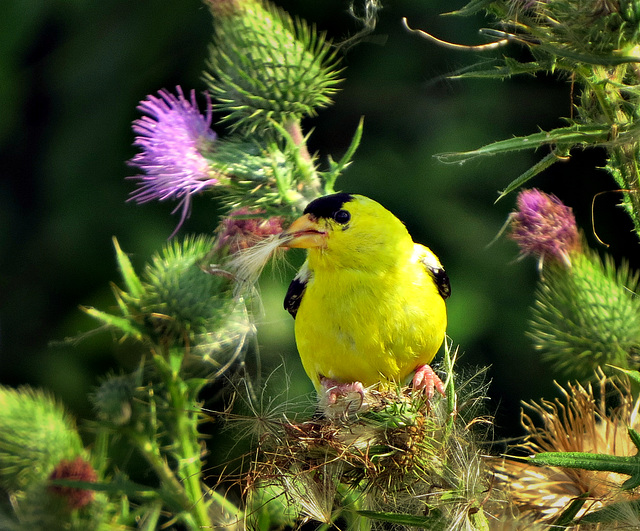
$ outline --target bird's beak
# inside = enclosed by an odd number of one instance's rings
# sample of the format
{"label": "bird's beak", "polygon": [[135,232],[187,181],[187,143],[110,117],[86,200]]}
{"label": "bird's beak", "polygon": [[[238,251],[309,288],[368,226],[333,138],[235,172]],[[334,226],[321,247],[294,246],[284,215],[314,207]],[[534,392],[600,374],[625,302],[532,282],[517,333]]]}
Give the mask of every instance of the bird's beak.
{"label": "bird's beak", "polygon": [[315,217],[312,217],[309,213],[295,220],[285,231],[281,233],[279,237],[282,241],[281,246],[291,248],[318,248],[326,246],[326,231],[322,230],[318,224]]}

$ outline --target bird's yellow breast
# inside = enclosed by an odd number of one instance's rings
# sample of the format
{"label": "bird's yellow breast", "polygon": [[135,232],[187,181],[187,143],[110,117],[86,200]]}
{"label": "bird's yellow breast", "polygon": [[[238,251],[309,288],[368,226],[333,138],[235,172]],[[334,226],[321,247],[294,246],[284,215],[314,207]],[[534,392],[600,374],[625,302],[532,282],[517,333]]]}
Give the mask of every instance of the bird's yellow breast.
{"label": "bird's yellow breast", "polygon": [[[297,313],[295,327],[296,341],[304,368],[317,389],[323,377],[343,382],[360,381],[366,386],[381,382],[403,382],[420,365],[430,363],[443,341],[446,327],[446,307],[433,278],[418,259],[421,250],[431,253],[426,248],[413,244],[407,234],[408,240],[394,248],[386,250],[379,258],[386,260],[384,267],[359,268],[333,267],[335,259],[322,250],[314,250],[309,252],[309,267],[311,275]],[[350,249],[352,259],[355,250]]]}

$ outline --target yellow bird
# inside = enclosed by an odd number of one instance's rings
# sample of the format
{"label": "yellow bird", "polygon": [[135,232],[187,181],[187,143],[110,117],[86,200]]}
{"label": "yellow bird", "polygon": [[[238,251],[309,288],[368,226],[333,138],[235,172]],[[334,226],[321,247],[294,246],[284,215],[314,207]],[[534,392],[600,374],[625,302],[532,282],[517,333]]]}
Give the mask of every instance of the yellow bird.
{"label": "yellow bird", "polygon": [[364,388],[379,383],[388,387],[391,383],[405,384],[413,374],[413,387],[424,390],[430,399],[435,389],[444,394],[444,385],[428,364],[434,357],[444,340],[447,321],[445,300],[450,294],[449,279],[436,255],[428,248],[414,242],[403,223],[380,204],[362,195],[339,193],[319,198],[309,203],[304,212],[281,236],[283,247],[308,249],[308,258],[289,287],[283,304],[295,319],[295,337],[302,364],[317,390],[326,392],[329,403],[350,392],[364,393]]}

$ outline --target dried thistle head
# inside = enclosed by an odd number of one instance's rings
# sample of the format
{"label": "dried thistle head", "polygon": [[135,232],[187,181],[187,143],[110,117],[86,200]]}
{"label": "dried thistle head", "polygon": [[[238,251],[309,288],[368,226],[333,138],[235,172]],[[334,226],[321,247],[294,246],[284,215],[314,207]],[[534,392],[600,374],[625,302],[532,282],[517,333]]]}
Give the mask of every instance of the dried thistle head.
{"label": "dried thistle head", "polygon": [[485,472],[476,443],[477,433],[473,430],[482,422],[476,411],[484,386],[476,381],[465,390],[466,396],[458,401],[461,407],[457,415],[449,410],[451,403],[442,397],[428,402],[421,394],[412,394],[410,389],[365,390],[366,408],[355,410],[346,404],[343,415],[316,417],[300,422],[284,420],[280,431],[267,434],[261,438],[254,467],[249,476],[252,487],[259,489],[275,486],[295,507],[299,518],[333,523],[339,515],[344,518],[363,518],[355,513],[355,509],[418,515],[425,518],[425,525],[442,525],[444,529],[461,529],[473,521],[483,519],[482,504],[489,488],[489,477]]}
{"label": "dried thistle head", "polygon": [[[524,406],[540,417],[541,423],[536,424],[528,413],[522,412],[522,424],[527,432],[526,441],[518,447],[530,454],[545,452],[585,452],[625,456],[635,455],[637,450],[628,435],[627,427],[638,428],[640,424],[638,417],[639,402],[633,397],[627,378],[616,381],[609,379],[600,371],[597,376],[596,391],[591,385],[569,384],[565,387],[558,386],[563,396],[562,400],[533,402]],[[587,499],[578,516],[586,514],[609,504],[632,499],[635,494],[619,489],[627,476],[610,472],[533,466],[522,460],[507,457],[503,459],[492,459],[491,463],[499,488],[507,490],[514,508],[521,518],[539,522],[551,522],[577,497],[586,495]]]}

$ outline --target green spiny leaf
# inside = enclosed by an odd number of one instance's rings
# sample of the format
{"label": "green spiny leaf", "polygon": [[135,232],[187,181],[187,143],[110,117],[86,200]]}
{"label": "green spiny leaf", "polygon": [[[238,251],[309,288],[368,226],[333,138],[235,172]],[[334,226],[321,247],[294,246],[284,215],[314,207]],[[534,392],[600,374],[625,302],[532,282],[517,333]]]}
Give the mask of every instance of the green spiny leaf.
{"label": "green spiny leaf", "polygon": [[577,468],[594,471],[608,471],[631,476],[628,480],[623,483],[622,488],[626,490],[636,488],[640,483],[640,457],[636,456],[631,457],[579,452],[544,452],[533,456],[528,460],[533,464],[539,466],[550,466],[572,468]]}
{"label": "green spiny leaf", "polygon": [[122,251],[116,238],[114,236],[112,239],[116,254],[117,262],[125,285],[130,295],[135,298],[141,297],[144,291],[141,281],[135,272],[131,263],[127,255]]}
{"label": "green spiny leaf", "polygon": [[558,46],[550,44],[538,44],[542,49],[553,55],[570,59],[578,63],[607,66],[613,66],[631,63],[636,63],[640,62],[640,57],[631,55],[609,54],[587,53],[581,53],[565,46]]}
{"label": "green spiny leaf", "polygon": [[142,340],[143,334],[131,320],[125,317],[116,316],[96,309],[94,308],[81,306],[81,310],[109,327],[120,331],[126,336],[130,336],[137,340]]}
{"label": "green spiny leaf", "polygon": [[325,186],[325,192],[329,194],[334,192],[335,181],[350,163],[360,143],[362,137],[364,118],[361,118],[355,133],[347,150],[337,163],[330,158],[329,159],[330,170],[324,174]]}
{"label": "green spiny leaf", "polygon": [[405,525],[411,527],[419,527],[428,529],[430,531],[437,531],[447,529],[447,522],[443,515],[437,510],[431,511],[429,516],[419,516],[408,514],[389,512],[382,512],[361,510],[356,513],[372,520],[380,521],[398,525]]}
{"label": "green spiny leaf", "polygon": [[479,156],[493,155],[528,149],[535,149],[549,145],[560,145],[564,151],[579,145],[592,145],[607,142],[610,138],[611,130],[610,126],[602,125],[580,125],[576,124],[568,127],[555,129],[548,132],[543,131],[523,137],[517,137],[492,143],[475,150],[464,152],[444,153],[435,155],[438,160],[445,163],[462,163]]}
{"label": "green spiny leaf", "polygon": [[496,202],[523,185],[531,179],[552,165],[560,159],[555,152],[551,152],[545,156],[545,157],[514,180],[502,191],[501,191],[499,196],[496,200]]}
{"label": "green spiny leaf", "polygon": [[450,12],[444,14],[449,15],[453,15],[466,16],[473,15],[479,12],[487,9],[494,0],[473,0],[460,9]]}
{"label": "green spiny leaf", "polygon": [[[482,79],[507,79],[515,75],[526,74],[535,74],[542,71],[546,71],[550,70],[552,66],[551,62],[540,61],[522,62],[506,57],[505,56],[504,63],[497,63],[493,61],[484,61],[458,70],[448,76],[451,79],[481,78]],[[493,67],[487,68],[492,65]]]}

